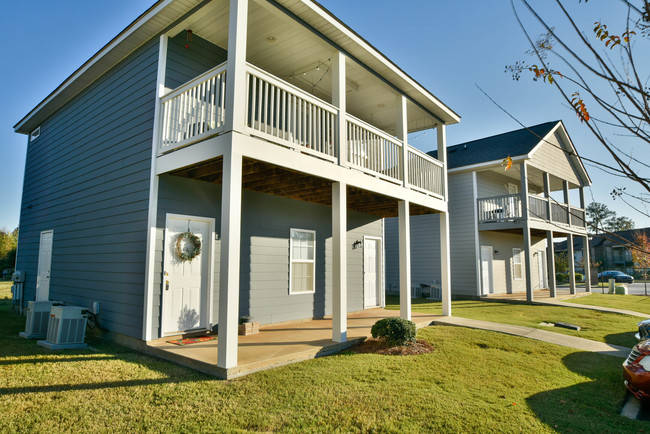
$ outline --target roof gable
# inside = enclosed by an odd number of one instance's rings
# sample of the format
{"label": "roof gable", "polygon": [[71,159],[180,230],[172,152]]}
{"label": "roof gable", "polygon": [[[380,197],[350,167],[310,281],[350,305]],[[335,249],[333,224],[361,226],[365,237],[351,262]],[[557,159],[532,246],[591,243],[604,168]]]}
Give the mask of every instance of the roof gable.
{"label": "roof gable", "polygon": [[[447,148],[448,167],[451,169],[483,163],[502,160],[509,156],[513,158],[520,156],[527,156],[538,144],[541,140],[553,130],[559,121],[553,121],[534,126],[513,131],[452,146]],[[437,150],[427,153],[437,159]]]}

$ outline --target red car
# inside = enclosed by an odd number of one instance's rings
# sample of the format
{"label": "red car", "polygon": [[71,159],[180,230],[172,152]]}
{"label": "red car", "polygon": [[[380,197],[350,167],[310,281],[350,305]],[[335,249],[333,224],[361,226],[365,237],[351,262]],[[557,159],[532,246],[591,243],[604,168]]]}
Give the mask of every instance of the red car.
{"label": "red car", "polygon": [[650,398],[650,340],[644,340],[635,345],[627,359],[623,364],[623,375],[625,380],[625,384],[628,390],[641,400]]}

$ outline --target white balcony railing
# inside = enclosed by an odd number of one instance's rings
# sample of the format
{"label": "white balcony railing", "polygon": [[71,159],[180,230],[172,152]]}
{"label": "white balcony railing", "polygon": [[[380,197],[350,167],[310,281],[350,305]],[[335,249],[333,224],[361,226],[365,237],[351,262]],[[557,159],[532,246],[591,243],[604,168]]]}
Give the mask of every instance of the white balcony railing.
{"label": "white balcony railing", "polygon": [[[521,219],[526,217],[544,221],[582,228],[586,227],[584,220],[585,216],[585,210],[578,208],[571,208],[570,216],[571,220],[569,223],[569,217],[568,206],[565,204],[553,202],[553,200],[538,196],[532,195],[528,195],[529,203],[529,209],[527,213],[523,208],[520,194],[506,195],[477,199],[478,211],[478,223],[506,222]],[[548,212],[548,208],[549,199],[551,202],[551,218],[549,219]]]}
{"label": "white balcony railing", "polygon": [[408,160],[408,181],[411,186],[440,196],[444,196],[443,185],[443,180],[444,166],[442,162],[414,148],[409,147]]}
{"label": "white balcony railing", "polygon": [[402,171],[402,144],[399,140],[360,120],[347,114],[347,163],[352,167],[390,180],[399,182],[403,180]]}
{"label": "white balcony railing", "polygon": [[222,64],[212,69],[170,92],[161,98],[162,108],[162,132],[159,150],[160,154],[167,152],[214,135],[223,130],[225,118],[224,108],[225,104],[226,63]]}
{"label": "white balcony railing", "polygon": [[336,143],[336,130],[337,108],[288,83],[283,81],[252,65],[247,64],[247,88],[248,99],[246,113],[246,124],[252,133],[300,150],[304,152],[312,153],[322,158],[336,161],[338,154]]}
{"label": "white balcony railing", "polygon": [[[331,105],[251,64],[247,64],[245,127],[248,133],[265,139],[335,163],[339,161],[339,145],[337,137],[338,109]],[[160,155],[224,132],[226,116],[226,62],[171,91],[161,98],[161,138],[158,151]],[[349,114],[346,114],[346,165],[379,178],[396,183],[404,183],[403,144],[399,139]],[[414,148],[408,147],[408,187],[425,193],[444,197],[444,166],[441,162]]]}
{"label": "white balcony railing", "polygon": [[512,194],[510,195],[505,195],[478,199],[478,218],[480,223],[489,222],[511,221],[513,220],[522,218],[521,195],[517,194]]}

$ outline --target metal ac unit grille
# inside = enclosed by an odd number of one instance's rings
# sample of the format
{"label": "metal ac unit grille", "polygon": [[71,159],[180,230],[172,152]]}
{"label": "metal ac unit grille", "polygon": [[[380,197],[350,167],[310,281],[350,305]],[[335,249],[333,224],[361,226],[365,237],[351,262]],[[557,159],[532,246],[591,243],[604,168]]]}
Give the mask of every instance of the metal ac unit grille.
{"label": "metal ac unit grille", "polygon": [[49,325],[48,328],[47,341],[56,344],[67,344],[84,343],[87,318],[82,318],[72,319],[68,318],[62,319],[54,317],[50,317]]}
{"label": "metal ac unit grille", "polygon": [[52,316],[51,316],[49,320],[49,323],[47,332],[47,336],[46,340],[54,343],[57,338],[57,336],[59,332],[59,327],[60,319],[56,317]]}
{"label": "metal ac unit grille", "polygon": [[25,332],[29,334],[46,334],[48,326],[49,318],[49,311],[34,312],[30,310],[27,312],[26,327]]}

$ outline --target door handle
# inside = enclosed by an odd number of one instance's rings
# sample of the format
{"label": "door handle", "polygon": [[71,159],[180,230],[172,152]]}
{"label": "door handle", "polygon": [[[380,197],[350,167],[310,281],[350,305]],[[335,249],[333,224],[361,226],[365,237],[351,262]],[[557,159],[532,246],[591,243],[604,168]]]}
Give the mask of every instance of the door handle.
{"label": "door handle", "polygon": [[166,281],[165,290],[168,291],[169,289],[169,282],[168,280]]}

